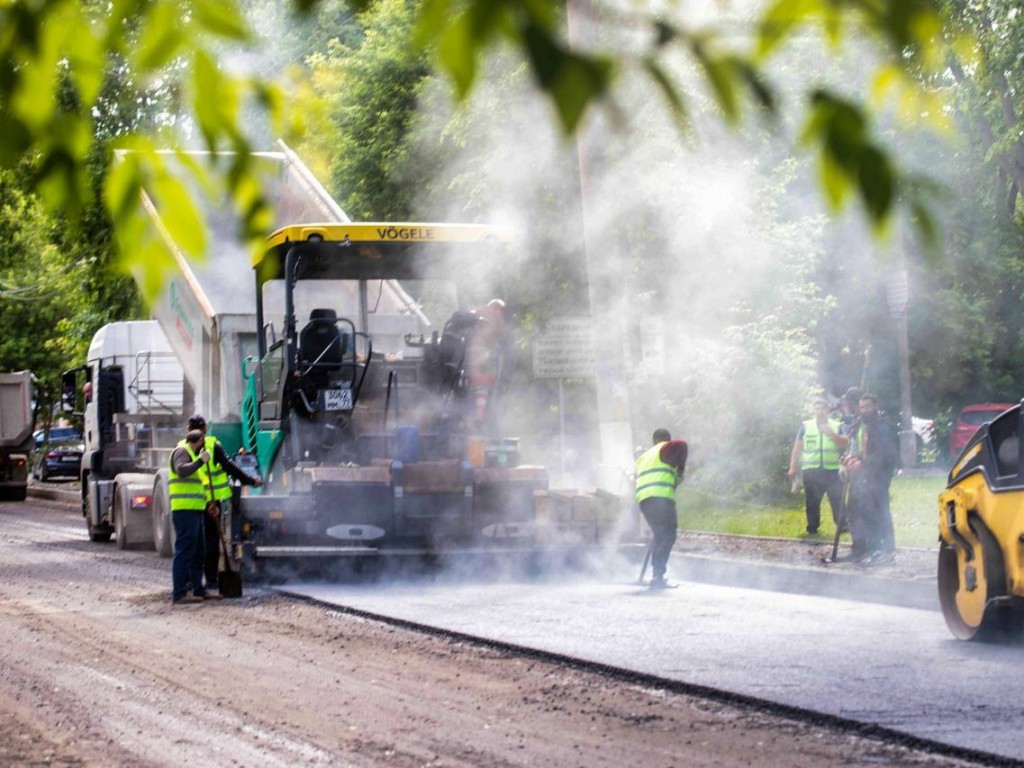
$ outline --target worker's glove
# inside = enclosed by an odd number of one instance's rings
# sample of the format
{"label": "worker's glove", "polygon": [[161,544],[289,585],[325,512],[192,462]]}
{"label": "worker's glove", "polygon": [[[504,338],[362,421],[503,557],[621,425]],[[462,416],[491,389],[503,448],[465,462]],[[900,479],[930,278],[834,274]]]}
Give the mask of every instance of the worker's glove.
{"label": "worker's glove", "polygon": [[253,483],[254,487],[261,487],[265,484],[264,483],[262,479],[258,477],[255,477]]}
{"label": "worker's glove", "polygon": [[209,462],[211,458],[209,451],[204,448],[199,454],[198,458],[204,464]]}

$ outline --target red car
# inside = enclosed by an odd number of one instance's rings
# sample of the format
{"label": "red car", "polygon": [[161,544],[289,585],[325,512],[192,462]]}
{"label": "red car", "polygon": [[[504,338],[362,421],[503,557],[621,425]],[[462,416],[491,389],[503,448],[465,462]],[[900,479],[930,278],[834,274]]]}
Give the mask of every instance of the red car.
{"label": "red car", "polygon": [[985,403],[968,405],[963,407],[954,423],[949,435],[949,455],[952,459],[958,456],[981,425],[992,420],[1006,410],[1014,406],[1014,404],[996,403]]}

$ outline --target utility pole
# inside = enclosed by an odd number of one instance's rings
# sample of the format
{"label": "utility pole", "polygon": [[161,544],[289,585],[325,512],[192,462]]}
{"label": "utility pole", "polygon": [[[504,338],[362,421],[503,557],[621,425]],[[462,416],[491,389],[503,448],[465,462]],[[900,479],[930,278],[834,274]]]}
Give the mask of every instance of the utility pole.
{"label": "utility pole", "polygon": [[[633,440],[629,396],[629,385],[626,369],[626,329],[622,314],[608,314],[607,308],[614,305],[621,285],[600,260],[606,256],[602,249],[591,250],[590,245],[597,241],[594,230],[597,223],[590,200],[591,174],[594,166],[595,142],[589,140],[586,129],[580,129],[576,139],[579,169],[584,254],[588,279],[591,320],[600,324],[603,339],[595,379],[599,426],[600,458],[596,486],[614,493],[622,492],[623,470],[633,467]],[[587,34],[587,16],[577,0],[568,0],[566,6],[568,41],[571,48],[582,48]]]}
{"label": "utility pole", "polygon": [[903,228],[901,224],[899,235],[897,266],[888,285],[888,302],[890,314],[893,319],[898,349],[899,367],[900,411],[899,450],[900,464],[904,469],[917,467],[917,444],[912,422],[913,416],[912,408],[907,313],[909,298],[909,287],[905,259]]}

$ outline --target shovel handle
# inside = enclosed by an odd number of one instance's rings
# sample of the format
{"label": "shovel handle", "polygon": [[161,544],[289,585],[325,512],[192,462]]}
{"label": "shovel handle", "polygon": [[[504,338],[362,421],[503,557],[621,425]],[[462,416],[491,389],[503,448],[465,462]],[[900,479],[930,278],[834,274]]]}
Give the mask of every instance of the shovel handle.
{"label": "shovel handle", "polygon": [[638,580],[638,583],[642,584],[645,576],[648,565],[650,561],[653,546],[653,542],[647,547]]}

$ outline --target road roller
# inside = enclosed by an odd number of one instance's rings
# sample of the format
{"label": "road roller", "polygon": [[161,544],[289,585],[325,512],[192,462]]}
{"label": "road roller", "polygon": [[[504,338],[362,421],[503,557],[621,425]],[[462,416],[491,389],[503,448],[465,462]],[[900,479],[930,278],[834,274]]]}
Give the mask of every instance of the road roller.
{"label": "road roller", "polygon": [[940,544],[938,558],[937,586],[944,618],[953,635],[962,640],[995,640],[1020,635],[1024,626],[1024,465],[1020,444],[1022,409],[1019,403],[981,427],[964,447],[950,471],[946,488],[939,496]]}

